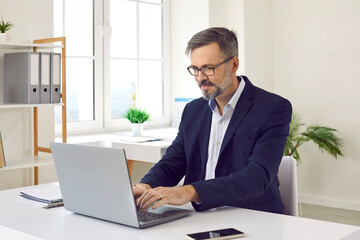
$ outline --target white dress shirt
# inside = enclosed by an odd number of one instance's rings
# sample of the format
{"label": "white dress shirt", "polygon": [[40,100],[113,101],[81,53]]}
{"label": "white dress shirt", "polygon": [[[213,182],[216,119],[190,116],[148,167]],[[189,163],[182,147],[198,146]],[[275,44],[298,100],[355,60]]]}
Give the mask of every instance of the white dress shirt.
{"label": "white dress shirt", "polygon": [[222,117],[220,114],[215,100],[209,100],[209,106],[213,113],[212,116],[212,120],[210,134],[208,149],[208,159],[206,167],[206,171],[205,180],[211,179],[215,178],[215,170],[217,165],[219,154],[223,140],[224,136],[230,121],[237,103],[245,86],[245,81],[241,79],[239,86],[230,100],[224,108]]}

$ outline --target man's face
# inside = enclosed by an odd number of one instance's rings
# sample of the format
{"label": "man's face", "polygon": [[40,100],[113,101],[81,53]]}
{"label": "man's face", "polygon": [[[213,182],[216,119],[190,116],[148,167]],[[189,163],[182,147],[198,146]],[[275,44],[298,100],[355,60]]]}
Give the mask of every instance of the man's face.
{"label": "man's face", "polygon": [[[205,76],[200,70],[198,76],[194,77],[203,93],[203,97],[207,100],[214,99],[219,96],[220,96],[228,89],[232,82],[231,74],[229,68],[229,64],[228,62],[215,69],[215,74],[211,76]],[[192,50],[191,55],[191,65],[198,68],[207,67],[212,67],[217,65],[225,60],[224,56],[221,52],[218,44],[215,42]]]}

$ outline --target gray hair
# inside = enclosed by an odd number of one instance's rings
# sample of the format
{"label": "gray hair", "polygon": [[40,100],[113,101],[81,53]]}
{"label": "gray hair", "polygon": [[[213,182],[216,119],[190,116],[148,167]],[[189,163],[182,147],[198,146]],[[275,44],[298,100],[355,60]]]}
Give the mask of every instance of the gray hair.
{"label": "gray hair", "polygon": [[189,41],[185,52],[188,56],[191,52],[191,51],[197,48],[216,42],[219,44],[220,49],[226,59],[233,56],[238,56],[238,44],[237,40],[236,33],[226,28],[216,27],[212,27],[214,28],[209,28],[199,32],[192,37]]}

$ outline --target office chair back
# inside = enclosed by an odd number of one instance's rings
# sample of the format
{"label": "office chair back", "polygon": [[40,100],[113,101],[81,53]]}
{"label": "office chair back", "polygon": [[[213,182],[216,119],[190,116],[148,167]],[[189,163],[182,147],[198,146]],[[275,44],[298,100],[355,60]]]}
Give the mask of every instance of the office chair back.
{"label": "office chair back", "polygon": [[281,195],[285,208],[285,214],[294,216],[298,216],[298,203],[297,180],[297,176],[296,159],[290,156],[284,156],[280,164],[278,176],[280,184],[279,188]]}

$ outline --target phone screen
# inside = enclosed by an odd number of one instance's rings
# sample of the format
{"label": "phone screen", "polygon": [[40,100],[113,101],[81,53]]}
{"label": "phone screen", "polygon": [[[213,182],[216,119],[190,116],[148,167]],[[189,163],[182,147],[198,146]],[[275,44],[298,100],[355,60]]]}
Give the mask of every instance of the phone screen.
{"label": "phone screen", "polygon": [[197,240],[214,239],[227,239],[236,238],[244,236],[244,233],[240,231],[233,228],[229,228],[225,229],[222,229],[205,232],[194,233],[192,234],[187,234],[188,238],[191,239]]}

